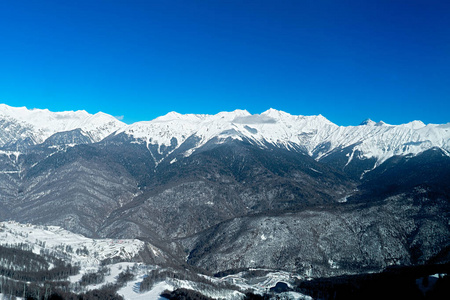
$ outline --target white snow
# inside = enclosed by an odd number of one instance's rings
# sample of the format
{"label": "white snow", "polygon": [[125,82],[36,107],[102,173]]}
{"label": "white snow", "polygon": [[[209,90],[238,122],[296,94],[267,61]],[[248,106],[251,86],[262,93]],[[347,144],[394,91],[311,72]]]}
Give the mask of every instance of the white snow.
{"label": "white snow", "polygon": [[79,111],[52,112],[47,109],[29,109],[25,107],[12,107],[4,104],[0,104],[0,118],[11,120],[23,126],[32,129],[25,134],[22,134],[22,138],[30,137],[40,143],[55,133],[60,132],[68,131],[79,128],[95,141],[99,141],[120,128],[125,127],[124,123],[109,115],[101,112],[92,115],[83,110]]}
{"label": "white snow", "polygon": [[[90,267],[95,268],[99,266],[101,261],[108,258],[119,257],[123,259],[131,259],[137,255],[144,247],[144,242],[134,239],[123,239],[119,240],[113,239],[91,239],[68,231],[57,226],[39,226],[27,224],[27,225],[11,221],[9,222],[0,222],[0,245],[25,243],[29,245],[33,246],[33,252],[39,254],[41,249],[49,249],[62,255],[67,255],[70,261],[79,263],[81,267]],[[66,246],[70,246],[73,251],[66,251]],[[83,253],[85,248],[88,253]]]}
{"label": "white snow", "polygon": [[[195,144],[185,150],[183,156],[189,156],[198,148],[213,140],[217,143],[222,143],[227,139],[247,140],[261,147],[272,145],[289,149],[303,149],[316,159],[320,159],[337,150],[352,146],[352,151],[348,158],[347,165],[356,158],[376,158],[375,168],[394,155],[416,155],[433,147],[441,148],[446,155],[450,155],[450,124],[425,124],[419,120],[400,125],[390,125],[383,122],[375,122],[369,119],[358,126],[339,126],[331,122],[321,115],[313,116],[292,115],[282,111],[270,109],[260,114],[251,114],[245,110],[237,110],[230,112],[221,112],[214,115],[169,113],[150,121],[139,122],[129,125],[124,124],[112,116],[100,112],[92,115],[84,111],[51,112],[46,109],[28,109],[24,107],[15,108],[0,103],[0,119],[13,121],[12,125],[3,128],[4,135],[0,135],[0,146],[19,138],[31,138],[35,143],[40,143],[54,133],[79,128],[94,141],[99,141],[112,133],[116,135],[123,133],[135,138],[135,142],[146,144],[154,158],[157,165],[190,137],[194,137]],[[150,148],[153,144],[162,157],[157,159]],[[171,163],[177,162],[173,157]]]}
{"label": "white snow", "polygon": [[339,203],[346,203],[348,200],[348,196],[346,196],[338,200]]}
{"label": "white snow", "polygon": [[[135,275],[134,279],[118,290],[118,294],[129,300],[150,299],[164,299],[159,295],[166,290],[172,291],[178,288],[186,288],[196,290],[200,288],[202,293],[213,298],[224,299],[242,299],[243,294],[236,290],[224,288],[215,289],[203,288],[198,283],[170,278],[155,284],[149,291],[140,293],[140,284],[149,271],[161,267],[133,262],[131,260],[144,246],[143,242],[135,240],[91,239],[68,231],[56,226],[39,226],[8,221],[10,222],[0,222],[0,245],[25,243],[31,246],[36,254],[45,249],[61,255],[66,254],[63,259],[81,267],[80,274],[68,278],[71,283],[79,282],[83,274],[90,272],[96,272],[100,266],[100,260],[118,255],[122,258],[129,261],[106,265],[111,271],[105,275],[105,279],[102,283],[85,286],[84,291],[100,288],[104,285],[116,282],[119,274],[128,269]],[[296,275],[282,271],[273,271],[267,270],[268,274],[255,278],[245,278],[242,273],[231,275],[221,278],[203,276],[213,283],[222,283],[226,282],[234,284],[244,291],[249,290],[261,294],[265,293],[278,282],[282,281],[292,287],[291,283],[296,279],[301,279]],[[310,299],[309,297],[296,293],[291,292],[280,294],[281,299]],[[155,255],[162,255],[161,251],[152,245],[148,245]],[[76,251],[86,249],[89,253],[81,253]],[[72,247],[73,251],[67,251],[67,246]],[[261,239],[266,238],[262,234]]]}
{"label": "white snow", "polygon": [[[214,139],[219,143],[228,138],[241,140],[245,138],[262,147],[268,143],[290,149],[297,147],[303,148],[311,155],[315,154],[317,159],[324,157],[336,149],[354,146],[353,151],[349,156],[347,164],[355,158],[355,151],[359,151],[360,158],[375,158],[378,165],[394,155],[418,154],[433,147],[439,147],[449,154],[450,150],[450,123],[441,125],[431,124],[426,125],[420,121],[415,121],[400,125],[390,125],[381,121],[377,123],[370,120],[359,126],[338,126],[320,115],[316,116],[297,116],[273,109],[269,110],[260,114],[253,115],[244,110],[238,110],[231,112],[222,112],[215,115],[197,115],[191,114],[183,115],[173,112],[150,121],[134,123],[119,130],[114,134],[124,133],[144,141],[149,145],[171,146],[176,139],[175,149],[191,136],[198,137],[197,145],[185,152],[185,156],[189,156],[199,147]],[[331,146],[320,152],[315,153],[321,146],[327,144]]]}
{"label": "white snow", "polygon": [[[59,254],[66,254],[65,261],[70,263],[79,265],[81,269],[79,274],[69,277],[69,281],[73,283],[80,281],[82,275],[88,272],[96,272],[100,266],[101,260],[111,257],[119,257],[126,260],[131,260],[144,248],[144,243],[138,240],[118,239],[91,239],[68,231],[56,226],[40,226],[25,224],[10,221],[8,222],[0,222],[0,245],[13,245],[23,243],[27,244],[33,247],[33,252],[39,254],[41,250],[46,249]],[[156,267],[133,262],[119,262],[121,263],[110,264],[105,267],[110,268],[110,274],[105,276],[104,282],[86,286],[84,290],[89,290],[100,288],[104,285],[110,283],[115,283],[119,274],[127,269],[135,268],[134,272],[136,275],[135,279],[119,290],[118,293],[124,296],[125,299],[164,299],[159,297],[159,294],[163,292],[166,288],[172,288],[167,284],[161,283],[154,287],[151,291],[144,293],[139,293],[139,284],[148,271]],[[153,246],[149,245],[155,255],[161,255],[160,250]],[[87,249],[88,253],[77,253],[77,250]],[[66,251],[66,246],[70,246],[73,250],[70,252]]]}
{"label": "white snow", "polygon": [[164,281],[155,284],[151,290],[143,293],[136,293],[139,289],[139,283],[143,281],[143,277],[140,277],[139,279],[128,283],[125,287],[121,288],[118,292],[118,294],[123,296],[125,299],[142,300],[152,299],[159,300],[167,299],[160,296],[165,290],[173,290],[173,286],[168,284]]}
{"label": "white snow", "polygon": [[[302,279],[302,278],[291,273],[283,271],[275,271],[265,270],[269,272],[263,276],[255,278],[246,278],[243,273],[234,274],[226,276],[222,278],[214,278],[213,280],[220,282],[228,282],[233,284],[239,287],[243,291],[247,290],[251,290],[255,293],[262,294],[266,293],[269,289],[275,286],[279,282],[285,282],[289,287],[293,287],[291,283],[295,279]],[[252,270],[257,270],[255,269],[249,269]]]}

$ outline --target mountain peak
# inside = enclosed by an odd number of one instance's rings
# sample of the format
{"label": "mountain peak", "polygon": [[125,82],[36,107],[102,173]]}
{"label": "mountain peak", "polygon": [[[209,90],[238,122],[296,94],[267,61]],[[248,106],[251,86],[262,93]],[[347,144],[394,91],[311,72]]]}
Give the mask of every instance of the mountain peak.
{"label": "mountain peak", "polygon": [[388,125],[388,124],[381,120],[374,125],[376,126],[383,126]]}
{"label": "mountain peak", "polygon": [[78,128],[90,134],[94,141],[99,141],[121,127],[125,126],[125,124],[105,113],[97,113],[93,115],[84,110],[72,111],[53,112],[46,109],[39,109],[37,108],[29,109],[25,107],[12,107],[5,104],[0,104],[0,114],[10,120],[9,125],[11,129],[4,128],[5,130],[14,131],[18,130],[12,130],[18,126],[29,129],[25,132],[21,132],[20,138],[14,134],[10,134],[8,139],[2,142],[7,143],[9,138],[18,139],[30,138],[38,143],[42,142],[52,135],[59,132],[70,131]]}
{"label": "mountain peak", "polygon": [[405,124],[404,125],[413,129],[418,129],[422,128],[426,126],[423,122],[419,120],[416,120]]}
{"label": "mountain peak", "polygon": [[[29,138],[35,143],[41,143],[54,133],[74,130],[79,128],[90,136],[93,142],[99,141],[114,132],[117,135],[123,132],[135,138],[142,139],[149,143],[171,146],[175,137],[178,147],[188,138],[194,135],[198,140],[197,148],[213,139],[220,140],[231,138],[240,139],[244,137],[261,145],[268,143],[285,147],[299,146],[311,155],[318,159],[329,154],[334,149],[340,147],[344,148],[353,145],[367,158],[375,157],[381,162],[392,156],[401,153],[419,153],[433,146],[440,147],[449,151],[447,142],[449,133],[444,125],[426,125],[420,120],[401,125],[389,125],[381,121],[377,123],[368,118],[358,126],[338,126],[319,114],[310,116],[294,115],[271,108],[260,114],[251,114],[246,110],[239,109],[228,112],[220,112],[214,115],[200,114],[182,114],[172,111],[151,121],[145,121],[127,125],[110,115],[100,112],[92,115],[85,111],[52,112],[46,109],[28,109],[24,107],[15,108],[0,103],[0,116],[7,121],[0,132],[0,146]],[[325,151],[319,151],[320,147],[328,143],[331,147]],[[392,147],[385,147],[386,143],[391,143]],[[387,138],[389,142],[382,142],[379,141]]]}
{"label": "mountain peak", "polygon": [[267,116],[277,119],[289,116],[291,116],[292,115],[283,111],[271,108],[262,113],[260,114],[263,115]]}
{"label": "mountain peak", "polygon": [[231,121],[236,118],[252,116],[251,115],[247,110],[236,109],[236,110],[228,112],[220,112],[215,115],[209,117],[215,118],[226,119]]}
{"label": "mountain peak", "polygon": [[373,126],[377,123],[375,122],[369,118],[367,119],[366,119],[359,124],[361,126],[367,125],[369,126]]}
{"label": "mountain peak", "polygon": [[183,115],[174,111],[172,111],[162,116],[160,116],[153,120],[158,121],[169,121],[173,120],[180,119]]}

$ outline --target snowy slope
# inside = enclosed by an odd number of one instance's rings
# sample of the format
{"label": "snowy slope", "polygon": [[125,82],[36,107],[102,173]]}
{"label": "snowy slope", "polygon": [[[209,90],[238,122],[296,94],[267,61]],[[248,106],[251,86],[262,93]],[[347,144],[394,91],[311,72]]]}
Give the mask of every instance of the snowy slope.
{"label": "snowy slope", "polygon": [[198,145],[202,145],[215,136],[219,136],[225,131],[231,128],[232,121],[237,117],[251,115],[246,111],[238,110],[233,112],[224,112],[214,115],[200,115],[190,114],[182,115],[175,112],[171,112],[164,116],[159,117],[151,121],[138,122],[130,125],[116,132],[115,134],[125,133],[137,139],[143,140],[150,144],[170,146],[174,137],[179,147],[182,143],[193,134],[203,139]]}
{"label": "snowy slope", "polygon": [[[0,245],[12,247],[21,244],[29,245],[33,252],[37,254],[44,250],[48,251],[65,261],[80,266],[80,273],[69,277],[68,280],[72,283],[78,283],[84,274],[97,271],[101,265],[101,261],[107,258],[120,257],[124,262],[103,265],[109,269],[102,282],[97,284],[93,283],[84,287],[83,291],[97,289],[108,284],[115,284],[120,273],[127,270],[133,273],[134,279],[124,284],[117,292],[126,299],[165,299],[159,296],[166,290],[172,291],[179,288],[183,288],[200,291],[204,294],[215,299],[242,299],[244,293],[228,287],[233,286],[243,291],[250,290],[261,295],[281,281],[286,283],[290,286],[294,279],[300,277],[288,272],[267,270],[268,274],[255,278],[249,278],[245,276],[245,272],[220,278],[200,275],[211,282],[209,286],[193,281],[169,278],[156,282],[149,291],[140,292],[139,286],[151,270],[164,268],[156,265],[148,265],[132,261],[144,247],[144,242],[137,240],[125,239],[121,240],[113,239],[90,239],[55,226],[39,226],[8,221],[10,222],[0,222]],[[296,293],[291,293],[287,299],[310,299],[312,298]]]}
{"label": "snowy slope", "polygon": [[[263,147],[269,144],[290,149],[302,149],[317,159],[323,158],[335,150],[353,146],[353,153],[358,150],[364,158],[376,158],[378,164],[395,155],[417,154],[434,147],[439,147],[449,154],[450,150],[450,123],[441,125],[433,124],[426,125],[419,121],[415,121],[400,125],[389,125],[382,122],[375,123],[369,120],[358,126],[339,126],[331,122],[321,115],[315,116],[297,116],[273,109],[259,114],[252,115],[244,110],[238,110],[231,112],[224,112],[214,115],[183,115],[173,112],[150,121],[136,123],[119,130],[115,134],[125,133],[148,144],[169,146],[173,145],[175,138],[178,147],[191,136],[197,137],[198,141],[194,148],[184,154],[189,155],[195,150],[215,138],[219,142],[228,137],[241,140],[245,138]],[[348,157],[349,163],[353,158],[353,154]]]}
{"label": "snowy slope", "polygon": [[0,222],[0,245],[13,245],[22,243],[27,244],[33,247],[33,252],[39,254],[41,250],[47,249],[65,256],[69,262],[75,262],[79,263],[81,267],[95,267],[100,265],[101,261],[108,258],[120,258],[126,260],[133,260],[144,247],[144,242],[134,239],[124,239],[120,240],[114,239],[91,239],[71,232],[56,226],[40,226],[27,224],[27,225],[11,221],[9,222]]}
{"label": "snowy slope", "polygon": [[241,140],[246,139],[262,147],[272,145],[289,149],[301,149],[318,160],[337,150],[352,146],[351,152],[348,156],[348,163],[353,159],[355,153],[363,158],[375,158],[378,164],[395,155],[415,155],[433,147],[440,147],[445,153],[450,154],[450,124],[424,124],[420,120],[400,125],[390,125],[383,122],[375,122],[367,120],[358,126],[339,126],[331,122],[321,115],[315,116],[292,115],[286,112],[270,109],[260,114],[251,114],[245,110],[237,110],[230,112],[222,112],[215,115],[181,114],[173,112],[150,121],[138,122],[128,126],[111,116],[100,112],[93,116],[85,111],[52,112],[45,109],[28,109],[24,107],[16,108],[0,103],[0,147],[8,143],[29,138],[32,144],[41,143],[54,133],[72,130],[79,128],[96,143],[112,133],[116,135],[123,133],[150,146],[155,145],[159,150],[163,146],[171,148],[166,156],[178,148],[190,137],[195,137],[195,145],[190,145],[185,152],[186,156],[213,139],[217,144],[228,138]]}
{"label": "snowy slope", "polygon": [[95,142],[99,141],[125,125],[114,117],[100,112],[93,115],[83,111],[52,112],[46,109],[28,109],[25,107],[11,107],[4,104],[0,104],[0,146],[4,145],[11,141],[29,138],[36,144],[42,143],[46,139],[55,133],[60,132],[68,131],[79,128],[91,138]]}

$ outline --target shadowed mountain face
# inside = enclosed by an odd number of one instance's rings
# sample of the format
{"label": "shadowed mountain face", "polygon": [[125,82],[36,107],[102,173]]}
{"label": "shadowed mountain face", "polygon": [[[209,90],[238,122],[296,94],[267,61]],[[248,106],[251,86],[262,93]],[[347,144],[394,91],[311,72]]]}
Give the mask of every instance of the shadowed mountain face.
{"label": "shadowed mountain face", "polygon": [[[15,218],[29,222],[46,222],[67,226],[75,221],[73,229],[79,226],[78,231],[92,235],[110,236],[123,231],[123,235],[128,235],[130,230],[136,234],[154,231],[163,239],[184,237],[206,229],[222,221],[241,215],[277,211],[296,210],[306,207],[335,202],[353,191],[355,183],[339,173],[303,154],[280,149],[262,150],[247,143],[230,140],[228,144],[206,145],[204,149],[188,157],[168,160],[155,167],[151,154],[145,146],[137,144],[96,144],[76,146],[60,152],[53,153],[40,160],[33,154],[25,155],[14,165],[9,157],[4,156],[5,165],[9,162],[17,173],[5,174],[12,183],[3,187],[10,190],[9,201],[4,201]],[[35,152],[46,153],[43,146]]]}
{"label": "shadowed mountain face", "polygon": [[402,157],[392,158],[359,180],[303,153],[274,147],[263,149],[244,141],[231,140],[218,144],[207,144],[188,157],[174,153],[156,166],[151,151],[146,145],[122,140],[75,146],[56,152],[43,145],[18,158],[4,154],[1,161],[5,169],[10,167],[11,173],[2,173],[2,218],[34,223],[59,225],[76,232],[97,237],[144,238],[159,246],[180,259],[187,257],[187,263],[215,272],[237,268],[261,267],[288,270],[312,276],[376,271],[393,264],[413,264],[447,260],[450,234],[448,223],[449,200],[447,182],[450,172],[450,159],[439,150],[433,149],[415,157]]}
{"label": "shadowed mountain face", "polygon": [[[188,262],[212,271],[245,268],[263,267],[276,269],[280,268],[307,276],[317,277],[350,273],[362,273],[381,270],[390,265],[405,265],[444,261],[449,259],[448,197],[441,195],[430,196],[427,190],[419,188],[411,193],[392,196],[372,204],[353,204],[329,205],[288,213],[247,216],[226,221],[196,236],[187,238],[182,241],[183,245],[190,249]],[[439,214],[442,209],[448,213]]]}
{"label": "shadowed mountain face", "polygon": [[[229,129],[227,123],[217,123],[219,135],[209,138],[208,128],[192,129],[186,120],[178,124],[191,135],[162,130],[175,126],[170,118],[188,118],[177,114],[163,118],[156,126],[145,124],[130,126],[99,141],[92,136],[92,127],[85,125],[86,130],[76,129],[54,133],[38,144],[37,130],[28,135],[29,140],[14,140],[12,133],[0,135],[9,140],[0,150],[0,219],[27,223],[59,225],[72,231],[93,237],[142,238],[157,246],[176,261],[190,264],[214,272],[231,269],[260,267],[293,271],[306,276],[324,276],[375,271],[397,264],[406,265],[448,261],[450,248],[449,205],[450,159],[445,148],[427,147],[424,151],[378,158],[363,151],[385,147],[384,155],[391,152],[388,142],[377,138],[376,147],[366,140],[338,147],[329,135],[312,131],[299,134],[299,143],[275,142],[274,135],[267,139],[256,137],[268,127],[277,125],[279,115],[272,111],[261,125],[247,115],[227,117],[237,122],[235,128]],[[321,117],[312,120],[337,133],[361,137],[347,128],[336,128],[324,121]],[[368,124],[370,133],[392,134],[393,129]],[[138,136],[149,127],[156,132],[153,138]],[[415,144],[396,148],[425,147],[426,141]],[[207,117],[189,116],[198,123]],[[10,121],[2,123],[4,128],[13,128]],[[21,123],[15,123],[24,132],[28,128]],[[320,137],[327,137],[329,142],[315,141]],[[311,152],[311,141],[317,144]]]}
{"label": "shadowed mountain face", "polygon": [[182,159],[161,164],[148,177],[148,182],[140,196],[111,215],[103,232],[119,226],[124,218],[131,221],[145,231],[157,230],[160,235],[172,238],[181,238],[206,229],[222,221],[242,215],[275,211],[297,210],[305,207],[334,202],[351,192],[356,185],[340,173],[331,170],[305,155],[278,149],[265,151],[243,142],[230,141],[204,150]]}

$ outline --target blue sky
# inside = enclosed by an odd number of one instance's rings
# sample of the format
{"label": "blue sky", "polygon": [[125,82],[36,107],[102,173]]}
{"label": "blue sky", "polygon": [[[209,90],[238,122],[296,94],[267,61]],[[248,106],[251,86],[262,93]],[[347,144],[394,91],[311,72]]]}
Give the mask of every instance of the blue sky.
{"label": "blue sky", "polygon": [[151,119],[169,112],[214,114],[218,112],[245,109],[252,113],[260,113],[272,107],[294,114],[308,115],[319,114],[340,125],[356,125],[366,118],[397,124],[419,119],[427,123],[450,123],[450,1],[383,0],[363,1],[282,0],[172,1],[133,0],[21,1],[0,1],[0,102],[13,106],[45,108],[55,111],[84,109],[91,113],[100,111],[122,117],[126,123]]}

